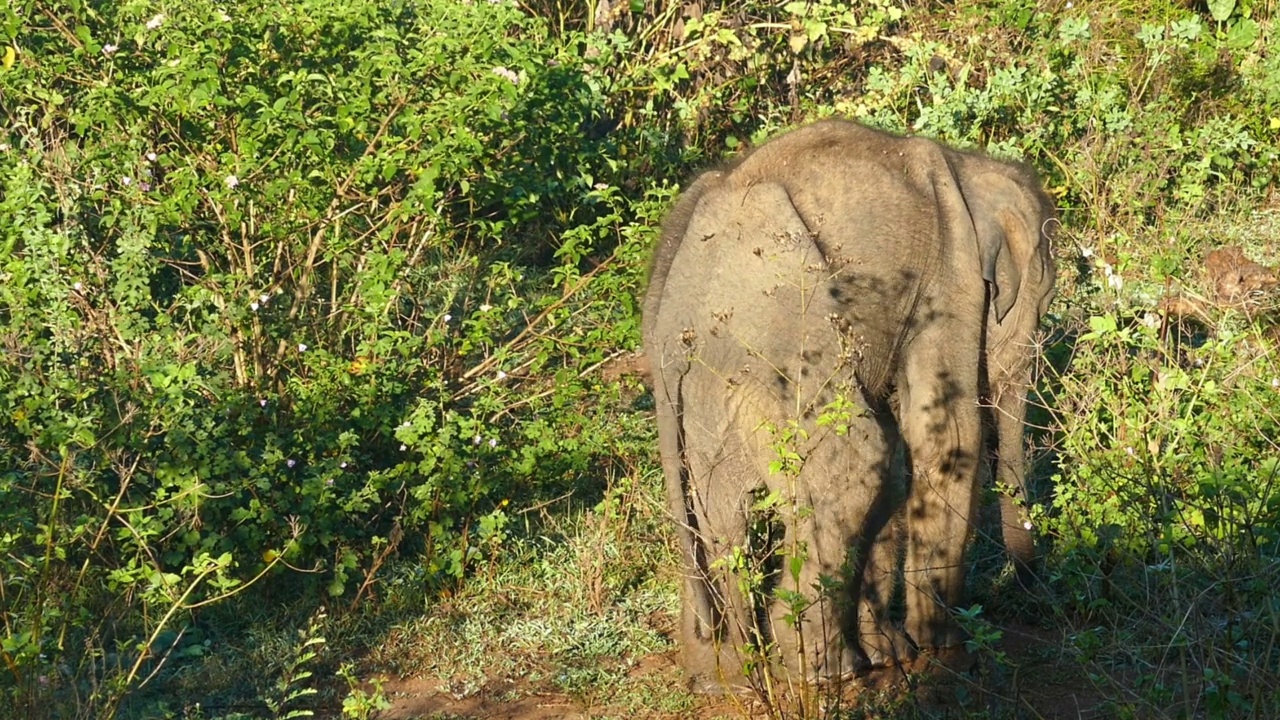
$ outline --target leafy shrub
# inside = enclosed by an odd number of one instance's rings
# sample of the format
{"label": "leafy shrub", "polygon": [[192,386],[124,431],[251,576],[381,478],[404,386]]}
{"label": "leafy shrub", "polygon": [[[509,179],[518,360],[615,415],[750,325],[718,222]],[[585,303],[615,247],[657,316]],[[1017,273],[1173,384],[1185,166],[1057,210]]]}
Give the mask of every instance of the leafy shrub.
{"label": "leafy shrub", "polygon": [[1274,596],[1280,544],[1280,368],[1275,361],[1275,336],[1240,315],[1180,329],[1174,318],[1111,312],[1089,318],[1089,329],[1073,340],[1068,363],[1050,379],[1058,461],[1050,505],[1040,507],[1033,520],[1053,542],[1049,574],[1061,621],[1077,629],[1067,646],[1095,679],[1126,688],[1127,701],[1116,712],[1164,716],[1173,708],[1199,708],[1208,718],[1242,717],[1275,712],[1275,621],[1280,610]]}
{"label": "leafy shrub", "polygon": [[[1271,96],[1280,84],[1280,74],[1262,68],[1273,53],[1256,37],[1246,46],[1212,29],[1195,14],[1173,14],[1144,23],[1101,17],[1083,6],[1059,13],[1031,12],[1021,18],[1026,30],[1014,41],[992,26],[963,40],[924,37],[901,40],[902,66],[893,71],[872,67],[862,96],[836,105],[836,109],[888,128],[912,130],[1034,161],[1051,178],[1067,208],[1086,207],[1103,226],[1121,223],[1132,216],[1144,221],[1176,205],[1209,211],[1233,197],[1240,185],[1267,186],[1275,176],[1280,155],[1274,152]],[[1102,25],[1109,35],[1095,39],[1095,25]]]}
{"label": "leafy shrub", "polygon": [[650,234],[642,226],[619,231],[625,217],[655,214],[670,192],[627,206],[614,184],[611,142],[588,136],[603,100],[583,77],[580,57],[547,42],[545,24],[507,3],[367,0],[339,4],[305,1],[284,3],[188,3],[160,15],[137,3],[65,6],[46,18],[9,15],[3,42],[23,49],[0,77],[4,124],[0,162],[0,468],[0,590],[5,598],[3,656],[12,690],[29,699],[101,671],[102,653],[122,652],[117,686],[93,690],[104,708],[138,677],[164,628],[189,625],[194,609],[224,597],[280,564],[319,572],[332,596],[367,597],[381,563],[401,546],[423,552],[432,579],[459,577],[469,562],[501,546],[507,500],[570,484],[609,456],[634,423],[616,423],[606,389],[588,371],[636,341],[633,294]]}
{"label": "leafy shrub", "polygon": [[1150,314],[1135,323],[1123,323],[1110,313],[1090,319],[1091,330],[1077,338],[1072,363],[1062,375],[1058,411],[1064,428],[1059,451],[1074,460],[1055,480],[1056,493],[1050,523],[1064,552],[1083,547],[1151,563],[1188,553],[1209,564],[1227,567],[1280,557],[1280,369],[1270,358],[1275,344],[1252,332],[1222,328],[1196,346],[1170,351],[1160,336],[1161,318]]}
{"label": "leafy shrub", "polygon": [[1243,4],[1205,16],[1177,6],[1155,3],[1119,10],[1084,4],[1041,9],[1036,3],[962,3],[952,11],[909,11],[880,3],[791,3],[768,7],[755,3],[735,3],[686,16],[671,6],[631,32],[613,31],[605,74],[622,123],[659,126],[684,135],[689,157],[714,157],[760,141],[803,119],[840,113],[889,130],[914,132],[1030,161],[1045,174],[1064,208],[1084,211],[1080,220],[1112,230],[1188,211],[1204,215],[1228,206],[1243,188],[1268,187],[1280,170],[1275,140],[1280,129],[1280,59],[1268,40],[1271,21]]}

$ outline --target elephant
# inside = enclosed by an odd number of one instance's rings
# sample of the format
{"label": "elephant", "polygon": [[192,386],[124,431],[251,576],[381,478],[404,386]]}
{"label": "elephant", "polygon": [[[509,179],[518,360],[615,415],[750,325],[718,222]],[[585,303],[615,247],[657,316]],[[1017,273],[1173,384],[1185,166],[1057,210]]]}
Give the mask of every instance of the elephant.
{"label": "elephant", "polygon": [[[680,639],[682,663],[696,691],[716,692],[739,683],[751,648],[771,647],[770,663],[815,679],[842,677],[857,668],[907,662],[919,651],[946,651],[966,639],[949,610],[964,601],[964,550],[970,538],[984,473],[993,472],[1001,485],[1025,496],[1024,426],[1036,331],[1054,291],[1051,237],[1056,223],[1052,203],[1031,168],[914,137],[902,137],[834,118],[786,132],[719,169],[704,172],[685,190],[663,223],[642,305],[643,344],[653,383],[661,463],[683,569]],[[828,588],[807,605],[777,590],[762,600],[739,577],[761,497],[781,498],[782,578],[798,589]],[[1036,548],[1017,499],[1000,498],[1004,542],[1021,575],[1030,571]],[[890,621],[889,607],[900,571],[907,613],[901,627]]]}

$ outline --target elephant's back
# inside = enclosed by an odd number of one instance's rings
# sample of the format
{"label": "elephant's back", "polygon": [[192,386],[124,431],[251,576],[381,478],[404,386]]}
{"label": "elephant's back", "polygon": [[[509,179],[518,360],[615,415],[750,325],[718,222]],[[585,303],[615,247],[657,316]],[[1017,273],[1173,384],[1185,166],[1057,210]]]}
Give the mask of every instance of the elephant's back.
{"label": "elephant's back", "polygon": [[895,136],[842,120],[827,120],[787,133],[758,148],[722,179],[724,184],[742,189],[766,182],[780,185],[831,269],[827,289],[836,312],[857,330],[866,358],[860,370],[863,382],[877,396],[888,388],[896,357],[911,327],[909,319],[951,251],[939,207],[938,187],[952,181],[945,149],[930,140]]}
{"label": "elephant's back", "polygon": [[850,386],[855,375],[853,339],[835,314],[830,267],[780,185],[764,183],[742,188],[730,183],[706,189],[693,212],[668,270],[652,331],[656,372],[703,377],[704,393],[735,405],[725,412],[758,415],[775,421],[783,408],[807,407],[832,400],[837,389]]}

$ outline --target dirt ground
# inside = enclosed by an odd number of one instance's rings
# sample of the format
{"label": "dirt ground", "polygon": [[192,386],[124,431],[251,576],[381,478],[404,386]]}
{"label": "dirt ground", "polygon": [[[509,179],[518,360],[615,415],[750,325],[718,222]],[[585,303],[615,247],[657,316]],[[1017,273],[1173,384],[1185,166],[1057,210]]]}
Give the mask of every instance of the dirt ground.
{"label": "dirt ground", "polygon": [[[856,678],[842,695],[850,706],[901,708],[891,716],[942,718],[969,716],[985,711],[993,718],[1020,718],[1052,720],[1086,720],[1112,717],[1104,689],[1097,687],[1079,665],[1061,653],[1064,643],[1061,633],[1023,625],[1008,625],[997,649],[1007,656],[1005,663],[980,662],[968,673],[956,673],[918,662],[917,667],[881,669]],[[471,720],[540,720],[560,717],[568,720],[607,717],[704,720],[763,716],[763,708],[751,698],[700,697],[692,709],[677,713],[650,712],[612,705],[606,698],[594,704],[527,683],[494,682],[477,690],[457,694],[440,678],[386,678],[382,688],[394,707],[377,716],[381,720]],[[630,672],[631,679],[646,679],[651,686],[678,688],[682,680],[675,651],[643,658]]]}

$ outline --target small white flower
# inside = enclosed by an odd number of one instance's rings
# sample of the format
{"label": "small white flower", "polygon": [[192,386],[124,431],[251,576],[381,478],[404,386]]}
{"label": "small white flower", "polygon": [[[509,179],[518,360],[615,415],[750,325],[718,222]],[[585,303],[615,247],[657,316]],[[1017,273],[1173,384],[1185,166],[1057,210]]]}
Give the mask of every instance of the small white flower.
{"label": "small white flower", "polygon": [[519,75],[507,68],[499,66],[492,69],[492,73],[509,81],[517,85],[520,81]]}
{"label": "small white flower", "polygon": [[478,433],[473,439],[473,444],[478,445],[482,442],[482,438]]}
{"label": "small white flower", "polygon": [[598,191],[602,191],[608,189],[609,185],[606,183],[597,183],[592,187]]}
{"label": "small white flower", "polygon": [[126,186],[131,185],[132,181],[131,177],[127,176],[123,176],[121,179],[122,184]]}
{"label": "small white flower", "polygon": [[233,174],[226,177],[224,181],[227,187],[231,189],[235,188],[239,185],[239,181],[237,177]]}
{"label": "small white flower", "polygon": [[252,311],[256,312],[259,308],[259,303],[256,301],[254,301],[250,303],[250,307]]}
{"label": "small white flower", "polygon": [[224,11],[219,11],[218,15],[218,19],[223,22],[229,22],[232,20],[231,16]]}
{"label": "small white flower", "polygon": [[265,408],[267,404],[268,400],[264,398],[259,400],[260,406]]}
{"label": "small white flower", "polygon": [[1081,251],[1082,256],[1086,258],[1094,256],[1094,250],[1090,247],[1082,247],[1080,251]]}
{"label": "small white flower", "polygon": [[1066,9],[1072,9],[1074,5],[1074,3],[1070,0],[1066,3]]}
{"label": "small white flower", "polygon": [[445,322],[446,324],[450,322],[452,318],[451,314],[445,314],[442,319],[443,319],[444,324]]}
{"label": "small white flower", "polygon": [[150,30],[154,30],[160,27],[166,19],[164,13],[159,13],[152,17],[146,24],[146,28]]}
{"label": "small white flower", "polygon": [[1031,521],[1027,519],[1023,524],[1024,529],[1029,530],[1033,529],[1033,525]]}
{"label": "small white flower", "polygon": [[499,369],[496,376],[498,380],[504,380],[507,376],[507,375],[504,371],[500,370]]}
{"label": "small white flower", "polygon": [[1108,279],[1108,285],[1113,289],[1118,291],[1123,287],[1123,279],[1117,274],[1109,274]]}
{"label": "small white flower", "polygon": [[1280,389],[1280,377],[1271,379],[1271,385],[1273,388]]}
{"label": "small white flower", "polygon": [[1135,453],[1133,448],[1131,447],[1126,447],[1125,450],[1126,454],[1130,456],[1134,456]]}
{"label": "small white flower", "polygon": [[269,301],[270,297],[268,294],[264,293],[259,296],[259,302],[264,305]]}
{"label": "small white flower", "polygon": [[1145,313],[1140,322],[1146,327],[1152,329],[1159,327],[1161,321],[1160,316],[1154,313]]}
{"label": "small white flower", "polygon": [[83,287],[81,282],[78,281],[73,284],[73,289],[78,292],[82,291]]}
{"label": "small white flower", "polygon": [[113,54],[119,50],[118,46],[112,43],[108,43],[102,47],[102,53],[105,55],[109,55]]}
{"label": "small white flower", "polygon": [[8,152],[10,149],[10,145],[7,143],[0,143],[0,152]]}
{"label": "small white flower", "polygon": [[146,153],[145,158],[150,162],[155,162],[158,156],[154,151]]}
{"label": "small white flower", "polygon": [[497,442],[496,438],[491,438],[488,442],[488,443],[491,448],[495,448],[497,444]]}
{"label": "small white flower", "polygon": [[486,303],[487,304],[482,304],[479,308],[480,311],[486,313],[492,310],[492,306]]}
{"label": "small white flower", "polygon": [[299,343],[298,346],[298,351],[300,352],[304,352],[308,349],[307,345],[303,343]]}
{"label": "small white flower", "polygon": [[399,451],[404,451],[407,449],[407,445],[403,444],[401,444],[399,449],[401,450]]}
{"label": "small white flower", "polygon": [[348,463],[344,461],[340,463],[340,468],[343,469],[347,468]]}
{"label": "small white flower", "polygon": [[286,463],[289,468],[293,468],[294,467],[296,463],[294,459],[288,459]]}
{"label": "small white flower", "polygon": [[405,420],[400,426],[402,428],[407,428],[411,426],[411,425],[410,421]]}

